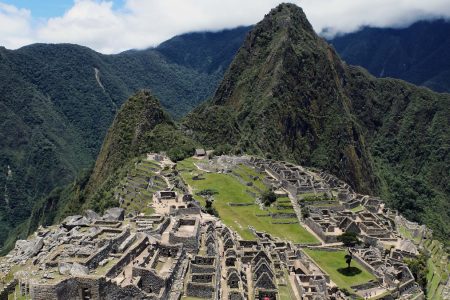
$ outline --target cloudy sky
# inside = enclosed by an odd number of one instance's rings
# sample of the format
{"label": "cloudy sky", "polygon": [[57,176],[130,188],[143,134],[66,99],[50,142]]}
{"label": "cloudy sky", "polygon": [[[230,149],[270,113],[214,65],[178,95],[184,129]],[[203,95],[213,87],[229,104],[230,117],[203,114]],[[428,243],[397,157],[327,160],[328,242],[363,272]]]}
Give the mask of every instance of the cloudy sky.
{"label": "cloudy sky", "polygon": [[[114,53],[133,48],[140,49],[156,45],[172,36],[190,31],[215,30],[253,24],[262,19],[264,15],[279,3],[288,1],[264,0],[88,0],[0,0],[0,45],[12,49],[35,42],[58,43],[66,42],[84,45],[103,53]],[[352,32],[365,25],[384,27],[399,27],[408,25],[417,20],[443,18],[450,19],[450,0],[296,0],[289,1],[302,7],[317,32],[322,32],[325,28],[330,34]]]}

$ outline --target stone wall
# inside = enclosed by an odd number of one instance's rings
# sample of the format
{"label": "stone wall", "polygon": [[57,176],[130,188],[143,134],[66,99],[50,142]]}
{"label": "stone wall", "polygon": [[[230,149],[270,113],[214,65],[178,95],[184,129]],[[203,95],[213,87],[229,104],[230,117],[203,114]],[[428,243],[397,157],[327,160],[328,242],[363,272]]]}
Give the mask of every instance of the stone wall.
{"label": "stone wall", "polygon": [[200,207],[196,207],[178,208],[174,208],[170,207],[170,209],[169,214],[172,215],[176,216],[187,215],[199,215],[201,211]]}
{"label": "stone wall", "polygon": [[53,285],[43,284],[30,284],[30,295],[32,300],[47,300],[51,299],[64,300],[83,300],[83,297],[89,296],[93,300],[97,300],[101,299],[108,300],[125,299],[129,300],[134,299],[138,300],[141,299],[154,300],[158,299],[155,295],[147,294],[143,292],[138,288],[134,286],[120,287],[104,278],[85,278],[76,277],[70,278]]}
{"label": "stone wall", "polygon": [[140,253],[148,246],[148,239],[146,238],[142,238],[140,242],[138,242],[136,246],[131,249],[128,250],[116,264],[112,267],[110,269],[106,275],[106,277],[113,278],[117,276],[127,264],[128,264]]}
{"label": "stone wall", "polygon": [[309,226],[309,228],[315,232],[321,239],[327,243],[333,243],[337,241],[337,237],[336,236],[326,235],[322,230],[321,226],[309,218],[308,218],[304,220],[305,224]]}
{"label": "stone wall", "polygon": [[296,221],[275,221],[271,222],[271,224],[298,224],[298,222]]}
{"label": "stone wall", "polygon": [[85,262],[84,264],[87,268],[91,269],[95,269],[100,262],[108,257],[112,249],[112,245],[111,243],[106,245],[101,248],[95,253],[90,256]]}
{"label": "stone wall", "polygon": [[179,244],[179,243],[183,244],[186,249],[190,250],[194,250],[198,249],[198,245],[199,233],[197,230],[196,235],[192,236],[188,236],[184,237],[185,236],[179,236],[171,232],[169,234],[169,242],[173,244]]}
{"label": "stone wall", "polygon": [[[164,218],[164,220],[160,223],[156,229],[150,230],[145,229],[141,230],[143,232],[150,235],[161,235],[167,228],[170,224],[170,219],[168,218]],[[138,231],[140,231],[139,229]]]}
{"label": "stone wall", "polygon": [[[199,244],[200,230],[199,223],[198,219],[179,219],[174,226],[173,229],[169,234],[169,242],[172,244],[183,244],[184,247],[189,250],[194,250],[198,249]],[[178,234],[177,229],[183,225],[193,225],[194,227],[192,234],[187,235],[183,233],[184,234]]]}
{"label": "stone wall", "polygon": [[132,273],[133,277],[140,276],[141,278],[142,290],[143,290],[148,293],[154,293],[159,294],[162,288],[163,290],[166,286],[166,279],[159,276],[152,270],[137,267],[133,267]]}
{"label": "stone wall", "polygon": [[377,278],[377,280],[381,282],[382,280],[381,274],[380,274],[369,264],[358,255],[354,254],[353,255],[353,259],[359,263],[367,269],[367,271],[373,275]]}
{"label": "stone wall", "polygon": [[[83,264],[90,269],[94,269],[97,267],[98,263],[107,258],[112,250],[116,250],[119,248],[120,244],[124,242],[126,238],[130,236],[130,229],[128,228],[122,232],[108,242],[105,246],[101,247],[98,251],[89,256]],[[106,231],[112,231],[109,229],[104,229],[99,234]],[[114,232],[117,230],[111,230]]]}
{"label": "stone wall", "polygon": [[126,229],[112,240],[112,245],[113,249],[117,250],[122,243],[130,236],[130,228],[126,228]]}
{"label": "stone wall", "polygon": [[[102,286],[101,292],[102,291],[101,295],[101,299],[108,300],[115,300],[119,299],[124,300],[156,300],[160,298],[153,294],[149,294],[145,293],[137,287],[133,285],[130,285],[126,287],[121,287],[111,282],[105,282]],[[63,300],[69,300],[68,298]]]}
{"label": "stone wall", "polygon": [[197,283],[213,283],[213,280],[215,275],[213,274],[192,274],[191,279],[192,282]]}
{"label": "stone wall", "polygon": [[210,299],[214,299],[213,295],[215,290],[215,287],[211,285],[189,282],[186,289],[186,294],[191,297],[196,297]]}
{"label": "stone wall", "polygon": [[214,273],[216,269],[216,268],[214,265],[210,266],[201,265],[191,264],[191,273],[203,274],[207,274]]}
{"label": "stone wall", "polygon": [[240,292],[236,291],[230,291],[229,294],[228,300],[244,300],[244,297]]}
{"label": "stone wall", "polygon": [[36,300],[61,299],[62,300],[72,299],[76,300],[79,299],[83,299],[83,293],[90,295],[90,299],[100,299],[100,291],[102,280],[98,278],[78,277],[73,277],[60,282],[54,285],[36,284],[30,283],[30,293],[31,299]]}
{"label": "stone wall", "polygon": [[12,280],[6,284],[0,292],[0,300],[8,300],[8,294],[9,294],[14,291],[17,284],[18,284],[18,280],[14,279]]}
{"label": "stone wall", "polygon": [[230,206],[241,207],[246,206],[250,206],[255,205],[254,203],[244,202],[240,203],[234,202],[229,202],[228,205]]}
{"label": "stone wall", "polygon": [[195,256],[193,260],[192,261],[193,264],[201,265],[214,266],[216,261],[216,257],[200,256]]}
{"label": "stone wall", "polygon": [[272,218],[277,219],[293,218],[297,218],[297,215],[294,213],[272,213],[271,216]]}

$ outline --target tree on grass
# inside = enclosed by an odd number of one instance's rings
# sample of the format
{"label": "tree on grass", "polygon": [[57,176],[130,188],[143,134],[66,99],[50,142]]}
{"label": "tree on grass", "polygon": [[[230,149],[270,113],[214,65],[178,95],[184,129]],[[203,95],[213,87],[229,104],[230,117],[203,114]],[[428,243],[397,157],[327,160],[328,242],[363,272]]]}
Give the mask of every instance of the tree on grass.
{"label": "tree on grass", "polygon": [[207,198],[209,199],[206,199],[205,211],[209,214],[213,215],[217,217],[219,217],[218,211],[213,207],[213,200],[211,198]]}
{"label": "tree on grass", "polygon": [[265,206],[269,206],[276,201],[277,197],[275,193],[273,191],[269,190],[264,192],[263,192],[262,196],[262,200]]}
{"label": "tree on grass", "polygon": [[306,206],[301,209],[302,218],[305,219],[309,217],[310,216],[310,212],[308,206],[307,208]]}
{"label": "tree on grass", "polygon": [[343,243],[345,247],[355,247],[353,246],[358,245],[361,243],[357,236],[357,234],[353,232],[346,232],[337,237],[337,239],[338,241]]}
{"label": "tree on grass", "polygon": [[350,267],[352,259],[353,258],[351,253],[349,253],[345,255],[346,263],[348,267],[346,268],[350,269]]}

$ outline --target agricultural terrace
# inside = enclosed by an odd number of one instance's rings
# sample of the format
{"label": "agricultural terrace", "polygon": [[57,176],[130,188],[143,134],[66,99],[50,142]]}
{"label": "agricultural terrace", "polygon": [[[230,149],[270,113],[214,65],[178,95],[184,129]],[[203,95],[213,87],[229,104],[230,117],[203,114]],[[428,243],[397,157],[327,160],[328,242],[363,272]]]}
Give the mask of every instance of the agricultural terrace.
{"label": "agricultural terrace", "polygon": [[153,193],[159,190],[163,190],[167,188],[167,184],[162,177],[156,174],[156,172],[160,171],[161,167],[157,162],[145,159],[143,159],[130,169],[126,177],[122,179],[116,191],[117,194],[121,200],[122,198],[121,207],[130,212],[140,212],[150,214],[154,212],[150,205],[152,202]]}

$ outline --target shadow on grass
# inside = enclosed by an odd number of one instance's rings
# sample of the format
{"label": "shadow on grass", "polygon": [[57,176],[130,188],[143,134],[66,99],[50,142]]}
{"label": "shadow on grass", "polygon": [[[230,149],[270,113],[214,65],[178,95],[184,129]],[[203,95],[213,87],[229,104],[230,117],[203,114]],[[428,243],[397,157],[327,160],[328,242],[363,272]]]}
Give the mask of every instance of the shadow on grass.
{"label": "shadow on grass", "polygon": [[338,272],[345,276],[354,276],[360,274],[362,272],[359,268],[355,267],[352,267],[348,268],[341,268],[337,269]]}

